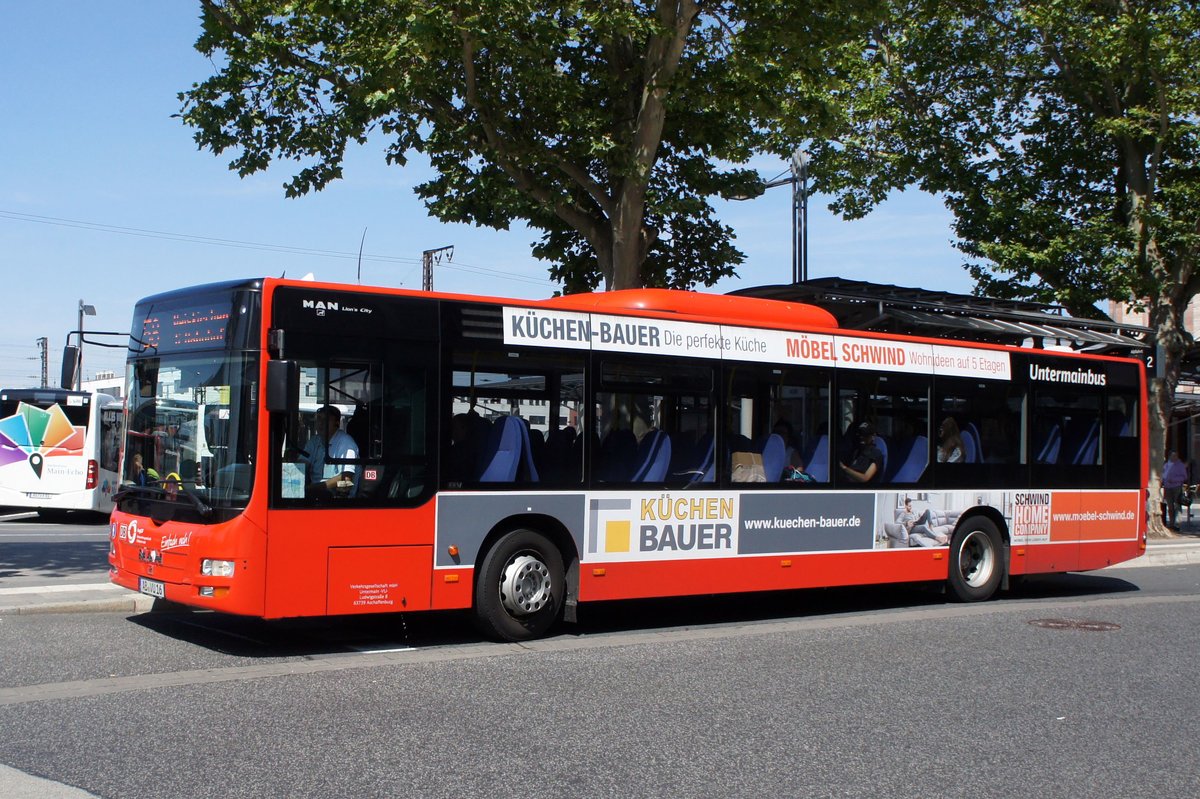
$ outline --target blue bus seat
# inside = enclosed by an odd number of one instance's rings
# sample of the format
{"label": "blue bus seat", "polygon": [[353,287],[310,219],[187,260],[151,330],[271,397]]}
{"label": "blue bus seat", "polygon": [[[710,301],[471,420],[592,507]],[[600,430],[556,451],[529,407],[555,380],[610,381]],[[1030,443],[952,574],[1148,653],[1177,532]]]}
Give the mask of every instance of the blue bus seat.
{"label": "blue bus seat", "polygon": [[[520,472],[520,467],[524,466],[524,475],[525,481],[537,483],[539,479],[534,457],[534,449],[532,444],[530,428],[526,420],[516,417],[508,418],[518,418],[521,447],[521,452],[518,462],[518,472]],[[535,431],[540,437],[540,431]]]}
{"label": "blue bus seat", "polygon": [[960,430],[960,436],[963,446],[963,463],[979,463],[979,457],[977,445],[975,440],[971,435],[966,426]]}
{"label": "blue bus seat", "polygon": [[1055,424],[1048,430],[1040,444],[1037,448],[1036,462],[1042,464],[1057,464],[1059,452],[1062,442],[1062,433],[1059,425]]}
{"label": "blue bus seat", "polygon": [[601,442],[596,477],[603,482],[626,482],[630,480],[638,465],[638,444],[635,434],[630,429],[616,429],[610,431]]}
{"label": "blue bus seat", "polygon": [[775,483],[781,480],[787,457],[787,447],[781,435],[771,434],[764,442],[761,452],[765,477],[767,483]]}
{"label": "blue bus seat", "polygon": [[482,482],[513,482],[516,477],[522,453],[522,433],[525,425],[520,418],[513,416],[502,416],[493,424],[488,435],[487,441],[482,453],[478,480]]}
{"label": "blue bus seat", "polygon": [[968,422],[962,431],[964,440],[971,451],[966,460],[969,463],[982,463],[985,459],[982,450],[981,437],[977,427],[974,423]]}
{"label": "blue bus seat", "polygon": [[805,470],[816,482],[829,483],[829,441],[827,435],[821,435],[817,440],[811,452],[805,459]]}
{"label": "blue bus seat", "polygon": [[1071,457],[1071,465],[1095,465],[1098,451],[1099,437],[1099,419],[1093,421],[1081,437],[1078,444],[1074,448],[1074,452]]}
{"label": "blue bus seat", "polygon": [[928,440],[926,436],[916,436],[905,458],[892,477],[891,482],[900,483],[914,483],[918,481],[924,472],[928,462],[929,453]]}
{"label": "blue bus seat", "polygon": [[638,456],[639,464],[631,477],[634,482],[662,482],[666,478],[671,457],[671,442],[669,437],[665,432],[656,429],[647,432],[638,446]]}

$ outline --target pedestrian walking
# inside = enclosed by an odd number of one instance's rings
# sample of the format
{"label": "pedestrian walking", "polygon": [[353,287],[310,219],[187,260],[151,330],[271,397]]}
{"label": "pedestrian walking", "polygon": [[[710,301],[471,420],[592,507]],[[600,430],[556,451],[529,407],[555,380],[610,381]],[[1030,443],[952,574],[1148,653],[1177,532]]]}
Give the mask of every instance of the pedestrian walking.
{"label": "pedestrian walking", "polygon": [[1188,478],[1187,466],[1180,460],[1176,451],[1171,450],[1164,465],[1162,475],[1163,494],[1165,507],[1165,520],[1168,527],[1175,531],[1179,530],[1178,519],[1179,501],[1182,490]]}

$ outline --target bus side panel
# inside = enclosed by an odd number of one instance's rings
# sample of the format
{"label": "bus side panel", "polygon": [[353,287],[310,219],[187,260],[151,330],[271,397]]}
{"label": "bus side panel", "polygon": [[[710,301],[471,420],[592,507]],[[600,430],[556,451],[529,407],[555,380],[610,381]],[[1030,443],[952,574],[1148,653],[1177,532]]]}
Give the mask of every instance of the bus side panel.
{"label": "bus side panel", "polygon": [[[1142,552],[1140,531],[1144,529],[1144,514],[1141,504],[1142,492],[1135,491],[1052,491],[1048,508],[1022,504],[1015,509],[1022,514],[1013,524],[1014,548],[1010,574],[1030,574],[1097,569],[1139,556]],[[1039,496],[1039,492],[1029,492],[1029,496]],[[1026,511],[1031,508],[1035,511],[1031,516]]]}
{"label": "bus side panel", "polygon": [[432,546],[410,545],[406,546],[334,547],[329,549],[327,612],[332,615],[428,610],[430,606],[430,582],[428,578],[432,564]]}
{"label": "bus side panel", "polygon": [[582,565],[580,577],[580,601],[588,601],[780,590],[917,581],[943,581],[948,577],[947,550],[915,548],[908,550],[854,552],[648,562],[620,562]]}
{"label": "bus side panel", "polygon": [[[441,594],[433,594],[431,534],[434,516],[434,503],[410,510],[353,509],[268,510],[266,618],[426,609],[440,606]],[[396,606],[372,602],[354,586],[394,584],[387,595],[395,600]],[[448,585],[452,590],[470,589],[470,580]],[[381,559],[371,558],[371,547],[377,556],[386,553]],[[402,597],[409,605],[398,604]]]}

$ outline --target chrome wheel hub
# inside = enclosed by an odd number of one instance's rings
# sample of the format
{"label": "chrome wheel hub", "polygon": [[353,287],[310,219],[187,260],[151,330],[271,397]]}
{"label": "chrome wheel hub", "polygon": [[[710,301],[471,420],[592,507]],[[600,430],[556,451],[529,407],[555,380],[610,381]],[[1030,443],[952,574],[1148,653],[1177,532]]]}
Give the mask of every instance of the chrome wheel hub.
{"label": "chrome wheel hub", "polygon": [[552,588],[549,568],[540,559],[530,554],[521,554],[511,560],[505,568],[501,576],[500,587],[500,594],[503,606],[514,615],[528,615],[538,611],[550,602],[552,595]]}
{"label": "chrome wheel hub", "polygon": [[991,540],[986,533],[979,531],[973,531],[966,536],[961,545],[959,563],[964,582],[971,587],[976,588],[986,584],[991,577],[995,568],[996,556]]}

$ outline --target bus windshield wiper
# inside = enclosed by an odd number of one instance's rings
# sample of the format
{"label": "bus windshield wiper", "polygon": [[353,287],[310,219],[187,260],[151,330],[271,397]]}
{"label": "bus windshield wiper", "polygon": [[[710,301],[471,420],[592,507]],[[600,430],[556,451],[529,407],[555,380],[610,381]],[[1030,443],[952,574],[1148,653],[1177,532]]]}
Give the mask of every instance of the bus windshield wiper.
{"label": "bus windshield wiper", "polygon": [[195,508],[200,514],[202,518],[209,518],[212,513],[212,508],[191,491],[181,486],[178,493],[184,496],[191,501]]}
{"label": "bus windshield wiper", "polygon": [[114,493],[112,498],[114,502],[119,503],[124,499],[133,496],[138,496],[147,493],[154,494],[155,492],[164,493],[163,489],[150,485],[142,485],[131,483],[123,485]]}
{"label": "bus windshield wiper", "polygon": [[[149,485],[130,484],[123,486],[113,496],[113,502],[119,502],[128,497],[148,498],[158,502],[173,502],[163,485],[161,480]],[[190,501],[203,518],[210,518],[213,509],[192,492],[181,486],[178,492]]]}

